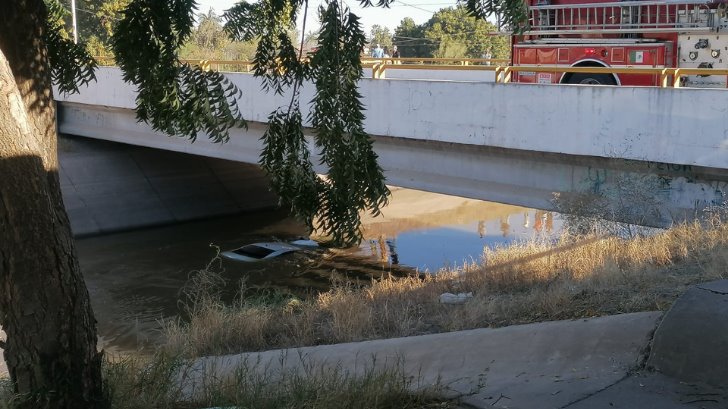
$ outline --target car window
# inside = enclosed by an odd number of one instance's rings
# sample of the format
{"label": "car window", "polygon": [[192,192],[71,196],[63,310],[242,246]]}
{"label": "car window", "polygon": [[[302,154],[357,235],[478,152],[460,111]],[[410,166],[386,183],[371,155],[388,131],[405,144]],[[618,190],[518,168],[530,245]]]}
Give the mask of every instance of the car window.
{"label": "car window", "polygon": [[275,251],[267,248],[254,245],[247,245],[232,251],[235,252],[234,253],[252,258],[261,259],[274,252]]}

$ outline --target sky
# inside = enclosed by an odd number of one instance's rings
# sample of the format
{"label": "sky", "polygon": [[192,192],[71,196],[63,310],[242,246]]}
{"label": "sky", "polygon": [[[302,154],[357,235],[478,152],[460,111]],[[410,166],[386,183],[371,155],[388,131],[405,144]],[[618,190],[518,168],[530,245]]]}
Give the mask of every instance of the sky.
{"label": "sky", "polygon": [[[361,8],[358,0],[343,0],[353,12],[361,18],[365,33],[369,35],[372,26],[377,24],[388,27],[392,33],[404,17],[411,17],[417,24],[421,24],[428,20],[438,10],[455,5],[457,0],[406,0],[406,2],[395,0],[389,9],[377,7]],[[219,14],[236,3],[236,0],[197,0],[200,12],[204,12],[212,8]],[[311,31],[308,27],[318,28],[318,22],[314,23],[311,12],[315,10],[320,3],[315,0],[311,0],[309,4],[309,18],[306,31]]]}

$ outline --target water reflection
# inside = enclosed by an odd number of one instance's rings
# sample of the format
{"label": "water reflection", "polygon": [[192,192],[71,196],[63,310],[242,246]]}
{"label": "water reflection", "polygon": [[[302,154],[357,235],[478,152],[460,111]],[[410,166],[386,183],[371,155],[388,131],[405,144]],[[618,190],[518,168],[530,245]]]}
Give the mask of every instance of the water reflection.
{"label": "water reflection", "polygon": [[[484,246],[495,247],[520,239],[551,235],[559,229],[559,221],[549,212],[395,188],[390,204],[379,218],[364,217],[364,241],[360,247],[342,250],[326,249],[298,252],[265,262],[253,263],[222,260],[223,277],[230,283],[230,296],[238,288],[236,282],[245,277],[250,288],[273,288],[301,295],[328,289],[332,280],[358,279],[366,281],[386,274],[403,275],[480,261]],[[180,291],[192,271],[202,268],[214,257],[218,248],[225,250],[256,242],[294,239],[305,233],[304,227],[281,212],[260,212],[255,214],[114,234],[77,240],[81,266],[90,291],[104,346],[112,350],[133,350],[155,342],[159,334],[160,320],[177,315]]]}
{"label": "water reflection", "polygon": [[[480,262],[484,247],[504,246],[514,241],[538,237],[550,238],[557,234],[560,228],[560,222],[555,223],[554,212],[512,206],[403,189],[393,190],[393,198],[381,217],[364,219],[364,230],[367,241],[360,249],[351,249],[352,254],[363,254],[379,261],[385,266],[401,265],[432,272],[444,267],[458,267],[465,263]],[[522,220],[520,224],[511,221]]]}
{"label": "water reflection", "polygon": [[[554,229],[554,216],[552,212],[529,211],[523,212],[514,208],[515,213],[490,220],[480,220],[465,224],[406,231],[390,237],[381,236],[376,239],[369,239],[367,245],[358,251],[389,265],[403,265],[433,272],[440,268],[461,266],[465,263],[480,262],[484,247],[493,248],[506,245],[516,240],[524,240],[532,238],[552,238],[557,233]],[[521,225],[510,224],[511,217],[522,217],[524,221]]]}

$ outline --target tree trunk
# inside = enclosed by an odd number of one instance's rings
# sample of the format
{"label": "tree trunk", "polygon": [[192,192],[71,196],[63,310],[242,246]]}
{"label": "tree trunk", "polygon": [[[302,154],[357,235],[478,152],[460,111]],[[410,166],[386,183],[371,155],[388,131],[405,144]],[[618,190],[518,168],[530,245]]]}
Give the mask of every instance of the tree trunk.
{"label": "tree trunk", "polygon": [[4,352],[9,372],[17,392],[23,395],[22,408],[97,408],[106,406],[101,375],[101,355],[96,348],[96,327],[87,292],[79,267],[67,217],[61,196],[56,149],[57,139],[54,105],[50,83],[50,73],[43,36],[45,8],[42,0],[20,0],[3,3],[0,15],[0,147],[0,323],[7,336]]}

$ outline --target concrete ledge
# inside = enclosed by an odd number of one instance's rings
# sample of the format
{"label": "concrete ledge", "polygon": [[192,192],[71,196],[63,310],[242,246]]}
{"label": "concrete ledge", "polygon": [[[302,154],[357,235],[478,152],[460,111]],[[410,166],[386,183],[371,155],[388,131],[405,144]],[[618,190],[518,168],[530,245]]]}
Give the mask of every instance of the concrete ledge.
{"label": "concrete ledge", "polygon": [[715,386],[725,386],[728,375],[728,280],[721,280],[694,286],[676,301],[656,330],[648,365],[655,370],[684,382],[700,382]]}
{"label": "concrete ledge", "polygon": [[[725,141],[725,119],[728,94],[721,89],[671,89],[655,87],[607,87],[558,86],[549,84],[499,84],[488,82],[428,81],[397,80],[388,81],[365,79],[360,82],[360,91],[367,109],[365,124],[366,133],[403,138],[412,138],[473,146],[485,146],[582,156],[617,157],[641,161],[725,169],[728,147]],[[121,69],[113,67],[102,67],[97,71],[98,81],[83,87],[79,94],[67,95],[56,93],[56,101],[129,109],[135,106],[135,88],[123,82]],[[279,107],[288,105],[288,95],[260,92],[260,79],[248,74],[230,73],[226,76],[244,92],[237,104],[246,120],[266,123],[268,115]],[[305,83],[301,91],[301,102],[310,101],[316,91],[311,83]],[[310,107],[302,105],[304,119]],[[88,115],[87,121],[95,121],[94,115]],[[390,76],[397,75],[391,69]],[[451,71],[448,76],[455,78]]]}
{"label": "concrete ledge", "polygon": [[463,397],[463,402],[474,407],[517,408],[558,408],[583,399],[620,381],[636,366],[660,317],[661,312],[644,312],[580,320],[547,322],[492,329],[482,329],[400,338],[262,352],[200,359],[186,373],[190,376],[185,381],[187,395],[194,395],[196,387],[211,379],[221,380],[231,376],[240,365],[275,375],[276,371],[300,371],[306,368],[339,368],[351,374],[357,374],[373,366],[378,368],[401,365],[406,374],[420,380],[420,386],[431,385],[438,381],[454,395]]}
{"label": "concrete ledge", "polygon": [[[372,140],[389,185],[541,209],[553,209],[552,199],[555,192],[602,192],[619,187],[625,178],[639,181],[656,172],[661,175],[660,191],[655,193],[661,205],[656,219],[648,222],[656,226],[668,226],[677,221],[693,218],[697,209],[721,202],[728,178],[728,170],[677,166],[644,162],[511,149],[408,138],[401,138],[373,135]],[[256,165],[259,160],[266,124],[249,121],[248,129],[232,129],[229,143],[219,145],[201,136],[194,144],[183,138],[172,138],[154,131],[147,125],[137,122],[133,110],[65,102],[59,104],[59,126],[62,132],[127,144]],[[320,157],[312,157],[316,172],[326,173],[328,169],[320,164]],[[313,149],[313,140],[308,141]]]}

